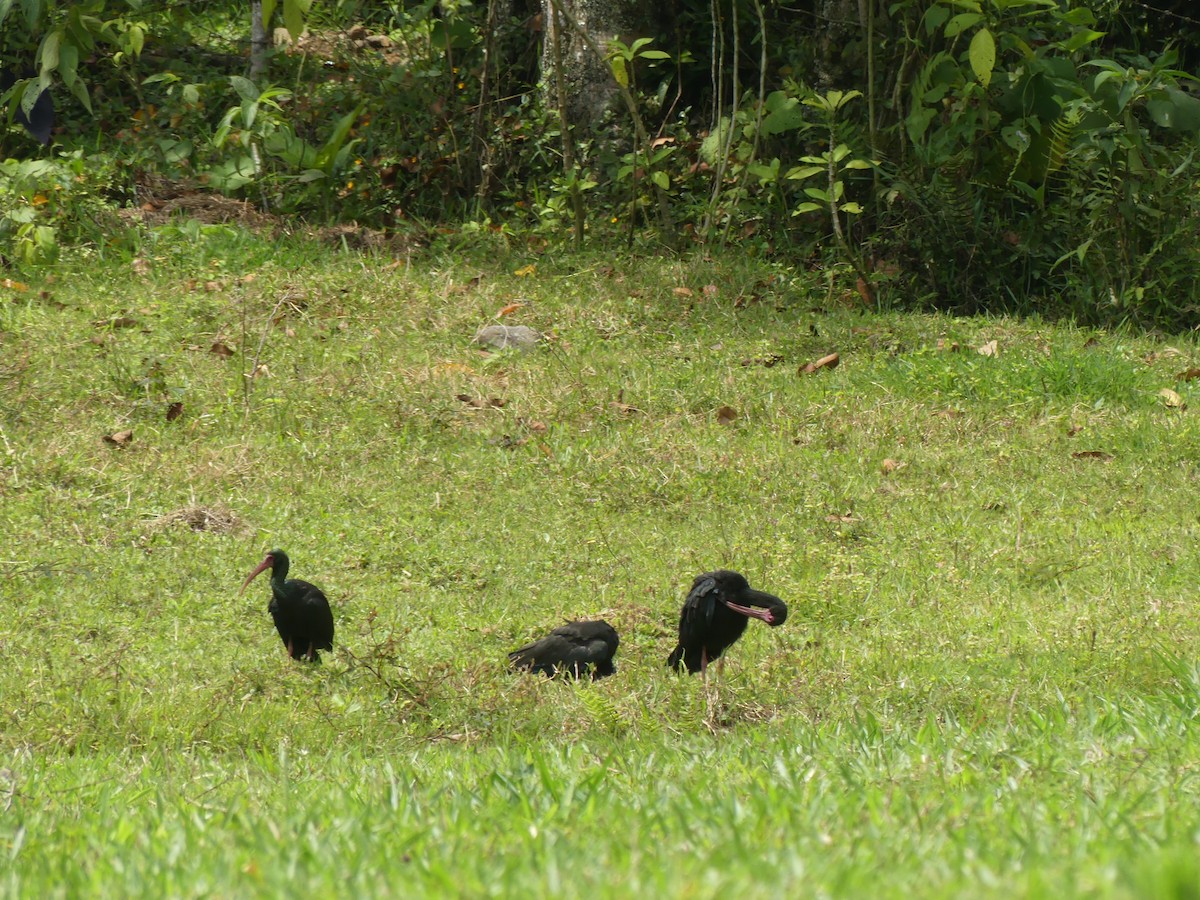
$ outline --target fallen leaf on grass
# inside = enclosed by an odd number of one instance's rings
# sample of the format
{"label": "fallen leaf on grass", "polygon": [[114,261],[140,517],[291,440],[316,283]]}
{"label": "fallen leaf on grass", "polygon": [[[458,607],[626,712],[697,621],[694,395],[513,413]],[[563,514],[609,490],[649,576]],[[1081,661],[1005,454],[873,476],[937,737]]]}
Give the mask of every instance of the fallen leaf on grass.
{"label": "fallen leaf on grass", "polygon": [[1094,450],[1085,450],[1081,451],[1076,451],[1071,454],[1074,459],[1097,459],[1103,461],[1108,461],[1114,458],[1113,455],[1104,451]]}
{"label": "fallen leaf on grass", "polygon": [[744,367],[756,365],[760,365],[767,368],[773,367],[785,359],[782,355],[772,353],[764,357],[742,359],[741,364]]}
{"label": "fallen leaf on grass", "polygon": [[168,407],[165,415],[166,421],[170,422],[173,421],[181,416],[183,412],[183,402],[177,401],[170,404]]}
{"label": "fallen leaf on grass", "polygon": [[998,356],[999,353],[998,340],[992,340],[977,348],[977,352],[981,355],[992,357]]}
{"label": "fallen leaf on grass", "polygon": [[800,374],[811,374],[823,368],[836,368],[840,362],[840,357],[838,353],[831,353],[819,359],[809,363],[801,368]]}
{"label": "fallen leaf on grass", "polygon": [[825,521],[832,523],[852,523],[860,521],[860,518],[850,513],[842,514],[843,515],[831,514],[826,516]]}
{"label": "fallen leaf on grass", "polygon": [[856,290],[863,301],[868,305],[873,305],[875,301],[873,289],[870,284],[865,281],[862,277],[858,277],[856,281]]}
{"label": "fallen leaf on grass", "polygon": [[1186,403],[1177,392],[1169,388],[1163,388],[1158,392],[1158,396],[1162,398],[1166,407],[1184,410],[1187,408]]}
{"label": "fallen leaf on grass", "polygon": [[1144,357],[1144,361],[1149,364],[1153,364],[1156,360],[1177,357],[1183,355],[1179,349],[1172,347],[1167,347],[1159,351],[1153,351],[1149,353]]}
{"label": "fallen leaf on grass", "polygon": [[890,474],[902,468],[905,464],[891,458],[885,458],[881,464],[881,469],[884,474]]}
{"label": "fallen leaf on grass", "polygon": [[1,287],[19,292],[25,292],[29,290],[29,286],[26,284],[9,278],[5,278],[0,281],[0,287]]}
{"label": "fallen leaf on grass", "polygon": [[1191,381],[1197,378],[1200,378],[1200,368],[1190,367],[1185,370],[1175,375],[1175,381]]}
{"label": "fallen leaf on grass", "polygon": [[518,301],[514,301],[501,308],[497,313],[497,317],[502,317],[510,314],[521,308],[524,304]]}
{"label": "fallen leaf on grass", "polygon": [[717,286],[713,284],[708,284],[703,287],[702,291],[704,296],[711,299],[717,297],[719,290]]}
{"label": "fallen leaf on grass", "polygon": [[456,399],[475,409],[492,408],[503,408],[507,402],[505,399],[497,397],[487,398],[489,399],[480,398],[464,393],[456,394]]}
{"label": "fallen leaf on grass", "polygon": [[233,350],[223,342],[217,340],[209,347],[209,352],[223,358],[229,358],[235,355]]}
{"label": "fallen leaf on grass", "polygon": [[673,294],[678,297],[689,298],[695,294],[691,289],[684,286],[680,286],[672,289]]}
{"label": "fallen leaf on grass", "polygon": [[104,436],[104,441],[109,444],[121,448],[126,446],[132,441],[133,435],[133,431],[128,429],[115,432]]}
{"label": "fallen leaf on grass", "polygon": [[936,349],[939,351],[959,352],[960,346],[957,341],[948,341],[944,338],[940,338],[937,340]]}
{"label": "fallen leaf on grass", "polygon": [[537,265],[531,263],[514,271],[514,275],[518,277],[527,277],[535,274],[537,270]]}
{"label": "fallen leaf on grass", "polygon": [[138,324],[137,320],[129,316],[119,316],[109,320],[97,320],[92,323],[95,328],[105,328],[118,329],[134,327]]}
{"label": "fallen leaf on grass", "polygon": [[643,414],[642,410],[634,406],[627,404],[623,401],[623,389],[618,392],[618,396],[616,400],[609,403],[609,407],[620,415],[624,415]]}
{"label": "fallen leaf on grass", "polygon": [[716,411],[716,419],[719,425],[729,425],[738,418],[738,412],[733,408],[727,405],[723,405]]}

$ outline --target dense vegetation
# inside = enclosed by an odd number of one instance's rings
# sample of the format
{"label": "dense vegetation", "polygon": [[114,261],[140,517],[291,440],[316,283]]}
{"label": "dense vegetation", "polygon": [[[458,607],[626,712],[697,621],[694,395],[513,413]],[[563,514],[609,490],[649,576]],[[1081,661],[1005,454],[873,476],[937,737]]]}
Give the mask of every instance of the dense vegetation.
{"label": "dense vegetation", "polygon": [[[0,893],[16,896],[275,896],[300,890],[368,896],[1192,896],[1200,874],[1200,670],[1194,605],[1200,349],[1196,341],[1197,131],[1187,2],[1156,18],[1138,4],[1004,0],[865,3],[866,22],[815,20],[834,0],[689,10],[670,28],[608,48],[634,103],[575,129],[568,155],[556,106],[542,90],[536,10],[514,6],[280,3],[294,37],[251,79],[242,5],[0,0],[0,50],[14,75],[7,111],[31,116],[38,86],[54,92],[54,141],[43,149],[16,123],[0,137],[0,588],[6,606],[0,646]],[[751,624],[714,691],[665,669],[680,603],[695,573],[732,566],[791,606],[780,629]],[[321,666],[288,660],[266,614],[267,585],[236,589],[271,546],[329,594],[338,633]],[[615,676],[577,685],[509,672],[505,653],[567,619],[604,617],[622,634]],[[530,352],[483,350],[471,338],[492,323],[526,324],[544,337]]]}
{"label": "dense vegetation", "polygon": [[[334,222],[405,235],[406,252],[451,230],[499,230],[546,249],[566,245],[577,223],[589,243],[673,250],[724,243],[756,255],[820,267],[834,286],[875,305],[1021,311],[1172,326],[1195,325],[1199,101],[1193,95],[1197,24],[1187,3],[1168,4],[1155,16],[1139,3],[1020,0],[909,1],[861,4],[865,21],[821,19],[835,0],[776,6],[745,0],[685,12],[653,33],[605,48],[633,103],[598,121],[575,125],[566,148],[551,92],[541,90],[540,20],[530,6],[309,4],[285,0],[274,23],[300,31],[306,9],[308,34],[280,46],[262,77],[246,79],[247,11],[241,4],[165,5],[99,0],[83,3],[0,2],[0,51],[40,76],[6,91],[10,116],[50,85],[59,114],[54,145],[38,158],[0,163],[0,247],[10,265],[38,265],[80,245],[135,257],[143,229],[117,225],[113,212],[166,202],[196,188],[247,199],[262,211],[323,226]],[[28,158],[36,145],[12,131],[5,145]]]}

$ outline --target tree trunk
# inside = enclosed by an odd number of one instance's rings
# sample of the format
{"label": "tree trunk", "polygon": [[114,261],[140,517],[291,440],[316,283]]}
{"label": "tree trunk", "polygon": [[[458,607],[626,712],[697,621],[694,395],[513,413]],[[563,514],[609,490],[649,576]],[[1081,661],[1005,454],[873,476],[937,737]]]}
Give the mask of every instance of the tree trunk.
{"label": "tree trunk", "polygon": [[858,47],[859,43],[855,38],[861,38],[860,9],[859,0],[820,0],[819,7],[821,17],[825,24],[819,39],[819,57],[817,61],[817,83],[820,90],[845,89],[861,85],[861,79],[855,72],[861,68],[861,60],[847,57],[846,52],[848,47]]}
{"label": "tree trunk", "polygon": [[[563,79],[566,98],[566,110],[569,122],[574,125],[593,123],[619,104],[618,90],[607,61],[599,58],[569,24],[559,20],[558,33],[562,43]],[[571,10],[575,19],[599,48],[606,49],[610,39],[617,38],[629,43],[636,36],[653,36],[656,32],[651,22],[650,5],[629,0],[555,0]],[[542,53],[542,83],[551,107],[555,107],[554,50],[551,41],[545,40]],[[549,24],[553,11],[553,0],[542,0],[543,21]],[[543,32],[546,36],[551,33],[548,27]]]}
{"label": "tree trunk", "polygon": [[266,72],[267,66],[268,43],[263,18],[262,0],[251,0],[251,49],[249,73],[250,80],[256,80]]}

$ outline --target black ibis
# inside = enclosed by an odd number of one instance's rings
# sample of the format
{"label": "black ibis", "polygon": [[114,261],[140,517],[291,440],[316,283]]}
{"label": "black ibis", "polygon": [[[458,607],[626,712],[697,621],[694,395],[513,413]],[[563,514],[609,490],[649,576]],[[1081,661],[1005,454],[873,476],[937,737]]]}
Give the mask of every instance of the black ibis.
{"label": "black ibis", "polygon": [[[8,92],[19,79],[26,81],[22,94],[22,101],[18,101],[13,118],[16,122],[24,127],[34,139],[43,145],[49,145],[55,118],[53,101],[49,90],[42,89],[37,79],[37,73],[28,67],[18,71],[0,68],[0,94]],[[36,92],[36,97],[27,115],[23,101],[26,92]]]}
{"label": "black ibis", "polygon": [[571,622],[552,630],[549,635],[507,654],[514,668],[543,673],[551,677],[559,673],[576,679],[588,674],[591,665],[591,678],[595,680],[615,674],[614,655],[619,645],[618,633],[607,622],[600,620]]}
{"label": "black ibis", "polygon": [[286,578],[289,567],[289,558],[284,551],[276,549],[269,552],[258,566],[245,580],[241,592],[262,572],[268,568],[272,570],[271,579],[272,598],[268,607],[276,628],[292,659],[320,662],[319,650],[332,650],[334,631],[334,620],[327,598],[319,588],[306,581]]}
{"label": "black ibis", "polygon": [[717,570],[697,576],[683,605],[680,616],[678,645],[669,656],[667,664],[679,672],[681,662],[690,674],[698,672],[706,676],[708,662],[721,658],[725,650],[741,637],[751,617],[759,619],[774,628],[784,623],[787,616],[787,606],[779,597],[751,588],[743,575],[729,570]]}

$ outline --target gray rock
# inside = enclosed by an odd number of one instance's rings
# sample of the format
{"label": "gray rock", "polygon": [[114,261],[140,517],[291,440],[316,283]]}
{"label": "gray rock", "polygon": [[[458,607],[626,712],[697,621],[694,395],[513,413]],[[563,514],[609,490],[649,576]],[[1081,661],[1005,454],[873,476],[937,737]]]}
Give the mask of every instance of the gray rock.
{"label": "gray rock", "polygon": [[479,330],[474,338],[474,343],[486,347],[497,349],[515,348],[523,350],[531,349],[542,339],[542,335],[534,329],[524,326],[489,325]]}

